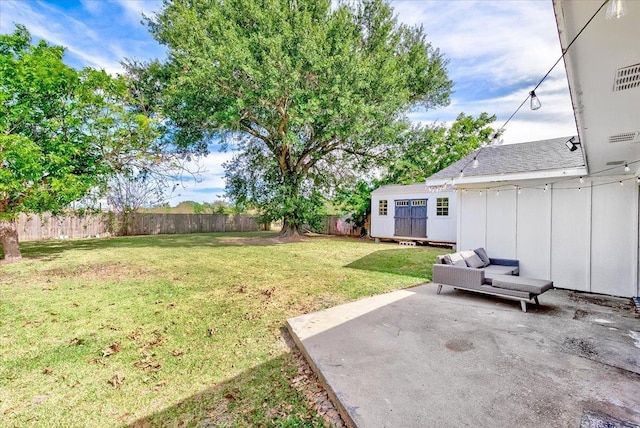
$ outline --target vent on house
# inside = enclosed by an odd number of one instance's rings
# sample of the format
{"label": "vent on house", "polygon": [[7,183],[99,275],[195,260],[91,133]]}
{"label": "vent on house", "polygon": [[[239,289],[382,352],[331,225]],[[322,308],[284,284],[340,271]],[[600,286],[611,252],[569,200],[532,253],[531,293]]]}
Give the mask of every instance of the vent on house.
{"label": "vent on house", "polygon": [[615,77],[613,91],[619,91],[640,87],[640,64],[634,65],[618,69]]}
{"label": "vent on house", "polygon": [[627,132],[618,134],[609,137],[609,143],[615,143],[632,141],[636,138],[637,132]]}
{"label": "vent on house", "polygon": [[625,161],[621,160],[619,161],[610,161],[605,164],[608,166],[614,166],[621,165],[625,163]]}

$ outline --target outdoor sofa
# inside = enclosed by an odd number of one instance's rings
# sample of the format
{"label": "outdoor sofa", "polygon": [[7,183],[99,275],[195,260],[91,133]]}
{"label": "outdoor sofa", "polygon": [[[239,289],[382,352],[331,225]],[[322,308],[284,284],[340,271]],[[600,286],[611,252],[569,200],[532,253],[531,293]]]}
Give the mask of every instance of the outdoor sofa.
{"label": "outdoor sofa", "polygon": [[519,277],[519,260],[490,258],[482,247],[473,251],[469,250],[437,257],[437,264],[433,264],[433,283],[438,284],[437,295],[445,284],[454,288],[512,299],[520,301],[522,311],[526,312],[526,303],[532,301],[539,305],[538,296],[553,287],[553,281]]}

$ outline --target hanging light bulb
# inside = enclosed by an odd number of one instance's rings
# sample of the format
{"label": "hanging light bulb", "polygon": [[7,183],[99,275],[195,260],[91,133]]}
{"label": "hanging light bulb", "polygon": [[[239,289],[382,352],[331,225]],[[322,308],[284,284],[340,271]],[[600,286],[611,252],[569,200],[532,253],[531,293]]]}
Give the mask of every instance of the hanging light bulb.
{"label": "hanging light bulb", "polygon": [[518,187],[518,191],[517,189],[518,194],[521,194],[522,192],[522,188]]}
{"label": "hanging light bulb", "polygon": [[499,196],[500,194],[500,190],[497,190],[496,192],[496,196]]}
{"label": "hanging light bulb", "polygon": [[582,177],[581,176],[579,180],[582,185],[584,182],[584,178]]}
{"label": "hanging light bulb", "polygon": [[479,165],[479,161],[474,156],[473,163],[473,168],[477,168]]}
{"label": "hanging light bulb", "polygon": [[461,178],[465,177],[464,176],[464,173],[461,169],[459,176]]}
{"label": "hanging light bulb", "polygon": [[610,0],[610,3],[605,14],[605,17],[607,20],[618,19],[625,15],[626,15],[626,9],[623,0]]}
{"label": "hanging light bulb", "polygon": [[630,168],[628,165],[628,163],[625,163],[624,170],[624,171],[628,173],[628,171],[629,173],[631,169]]}
{"label": "hanging light bulb", "polygon": [[578,192],[582,191],[581,190],[580,186],[578,189]]}
{"label": "hanging light bulb", "polygon": [[483,194],[482,190],[480,190],[479,195],[482,195]]}
{"label": "hanging light bulb", "polygon": [[623,181],[621,181],[619,182],[622,187],[624,185]]}
{"label": "hanging light bulb", "polygon": [[530,101],[530,106],[531,110],[538,110],[540,107],[541,109],[541,103],[539,99],[536,95],[534,90],[533,89],[530,93],[531,100]]}
{"label": "hanging light bulb", "polygon": [[544,192],[546,192],[548,188],[548,186],[546,183],[544,187]]}

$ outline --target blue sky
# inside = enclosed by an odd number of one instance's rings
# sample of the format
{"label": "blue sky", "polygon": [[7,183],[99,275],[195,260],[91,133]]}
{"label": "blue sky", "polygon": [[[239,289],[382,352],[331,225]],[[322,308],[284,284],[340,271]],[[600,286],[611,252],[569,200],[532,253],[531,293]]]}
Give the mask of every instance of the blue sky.
{"label": "blue sky", "polygon": [[[484,111],[497,115],[496,128],[509,117],[561,54],[551,0],[393,0],[392,4],[400,21],[413,25],[423,25],[429,41],[449,59],[448,74],[455,84],[451,104],[447,107],[431,111],[415,111],[409,115],[414,122],[451,122],[461,112],[476,115]],[[0,33],[12,33],[15,23],[25,24],[35,38],[67,47],[65,62],[74,67],[91,66],[114,74],[123,71],[120,62],[125,58],[144,60],[166,57],[166,50],[152,38],[142,23],[142,13],[150,17],[163,3],[157,0],[0,0]],[[574,119],[564,69],[561,62],[536,92],[543,105],[540,110],[530,111],[526,105],[508,125],[503,136],[505,144],[572,135],[576,133]],[[213,201],[224,192],[222,163],[231,157],[230,153],[213,152],[199,163],[207,170],[200,183],[181,185],[171,199],[173,204],[183,200]]]}

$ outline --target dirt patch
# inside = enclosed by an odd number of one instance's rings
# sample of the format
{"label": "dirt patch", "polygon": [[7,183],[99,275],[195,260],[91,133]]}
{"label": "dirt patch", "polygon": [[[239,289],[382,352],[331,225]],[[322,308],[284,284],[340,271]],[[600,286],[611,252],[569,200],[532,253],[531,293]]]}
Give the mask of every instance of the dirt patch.
{"label": "dirt patch", "polygon": [[570,300],[579,303],[584,303],[607,307],[616,309],[629,310],[635,310],[635,306],[633,303],[632,299],[623,298],[600,295],[584,294],[577,292],[571,292],[569,295]]}
{"label": "dirt patch", "polygon": [[132,278],[138,278],[146,276],[153,271],[152,269],[129,265],[119,262],[113,263],[103,263],[83,265],[66,268],[57,268],[47,269],[39,272],[38,279],[45,283],[50,283],[57,280],[73,278],[83,280],[91,280],[112,281],[116,282]]}
{"label": "dirt patch", "polygon": [[218,241],[225,244],[244,246],[260,246],[277,245],[294,243],[308,241],[309,238],[302,236],[295,236],[281,237],[277,236],[277,237],[252,238],[232,237],[219,239]]}

